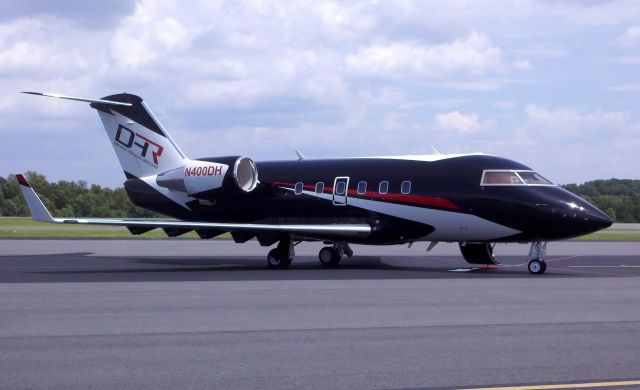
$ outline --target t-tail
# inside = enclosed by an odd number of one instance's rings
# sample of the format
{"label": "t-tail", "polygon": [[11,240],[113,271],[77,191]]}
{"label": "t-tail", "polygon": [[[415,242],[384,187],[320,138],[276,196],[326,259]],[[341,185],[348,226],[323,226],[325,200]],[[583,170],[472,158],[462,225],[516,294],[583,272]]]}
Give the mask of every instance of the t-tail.
{"label": "t-tail", "polygon": [[[161,201],[152,199],[149,195],[162,197],[190,211],[189,203],[226,193],[247,193],[253,191],[259,183],[256,165],[250,158],[241,156],[212,157],[200,160],[187,158],[139,96],[124,93],[107,96],[101,99],[91,99],[67,96],[52,93],[24,92],[28,94],[58,98],[89,103],[97,111],[127,179],[125,189],[134,203],[139,206],[162,212],[169,209],[161,205]],[[159,204],[162,210],[154,209]]]}
{"label": "t-tail", "polygon": [[91,107],[97,110],[106,132],[124,172],[128,179],[135,177],[140,178],[159,174],[184,166],[186,157],[161,124],[144,103],[142,98],[135,95],[123,93],[107,96],[101,99],[89,99],[66,96],[51,93],[25,92],[30,94],[53,97],[90,103]]}

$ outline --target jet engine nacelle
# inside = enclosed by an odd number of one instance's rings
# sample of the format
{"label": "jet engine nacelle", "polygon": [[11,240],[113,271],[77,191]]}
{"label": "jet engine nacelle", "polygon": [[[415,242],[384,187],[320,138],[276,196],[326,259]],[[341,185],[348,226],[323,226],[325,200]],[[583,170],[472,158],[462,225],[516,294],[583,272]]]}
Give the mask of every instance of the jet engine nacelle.
{"label": "jet engine nacelle", "polygon": [[156,181],[158,185],[173,190],[185,192],[189,195],[198,198],[208,198],[226,192],[235,193],[239,192],[246,193],[253,191],[258,183],[258,173],[255,163],[248,157],[233,156],[229,157],[220,157],[203,160],[187,160],[184,166],[158,175]]}

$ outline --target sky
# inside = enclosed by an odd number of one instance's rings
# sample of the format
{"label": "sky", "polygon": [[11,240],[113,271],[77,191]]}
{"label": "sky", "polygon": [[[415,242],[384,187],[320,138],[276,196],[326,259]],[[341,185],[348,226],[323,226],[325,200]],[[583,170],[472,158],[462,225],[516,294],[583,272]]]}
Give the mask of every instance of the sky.
{"label": "sky", "polygon": [[578,183],[594,179],[619,178],[640,179],[640,1],[569,0],[329,1],[208,1],[146,0],[135,1],[36,0],[28,1],[0,1],[0,177],[33,169],[51,180],[80,180],[116,188],[126,180],[95,111],[86,104],[20,94],[19,91],[38,91],[93,98],[127,91],[141,96],[189,158],[244,155],[256,160],[295,159],[295,148],[309,158],[433,153],[431,145],[441,153],[481,152],[513,159],[532,167],[556,183]]}

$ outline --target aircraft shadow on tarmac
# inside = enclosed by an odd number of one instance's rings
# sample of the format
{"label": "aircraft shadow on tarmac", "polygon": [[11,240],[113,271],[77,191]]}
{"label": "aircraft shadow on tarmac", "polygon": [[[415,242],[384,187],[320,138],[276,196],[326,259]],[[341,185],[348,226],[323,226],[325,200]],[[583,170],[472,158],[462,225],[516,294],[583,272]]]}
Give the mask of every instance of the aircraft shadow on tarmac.
{"label": "aircraft shadow on tarmac", "polygon": [[[195,281],[252,280],[333,280],[356,279],[429,279],[452,278],[502,278],[537,277],[529,274],[525,265],[526,258],[514,257],[503,267],[490,269],[473,268],[457,256],[442,256],[430,259],[407,256],[390,257],[366,256],[355,256],[334,267],[322,266],[314,256],[297,256],[290,269],[268,269],[262,256],[178,257],[152,257],[88,256],[92,253],[73,253],[32,256],[0,256],[0,282],[86,282],[109,281]],[[559,276],[603,276],[573,272],[565,267],[551,268],[544,278]]]}

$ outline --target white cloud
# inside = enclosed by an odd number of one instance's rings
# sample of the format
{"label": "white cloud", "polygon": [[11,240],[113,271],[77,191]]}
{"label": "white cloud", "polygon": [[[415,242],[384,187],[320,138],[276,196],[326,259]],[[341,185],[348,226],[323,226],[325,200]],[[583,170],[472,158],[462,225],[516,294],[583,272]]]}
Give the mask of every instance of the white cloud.
{"label": "white cloud", "polygon": [[531,63],[527,60],[517,60],[512,63],[512,67],[515,69],[522,70],[529,70],[533,69],[533,67]]}
{"label": "white cloud", "polygon": [[172,49],[182,43],[186,46],[187,42],[182,42],[188,37],[187,28],[174,18],[165,16],[166,10],[154,1],[147,1],[139,3],[134,14],[124,19],[117,29],[111,41],[111,60],[124,68],[134,68],[147,64],[161,56],[163,57],[170,53]]}
{"label": "white cloud", "polygon": [[480,128],[480,125],[477,114],[473,113],[465,115],[456,110],[448,113],[436,114],[435,117],[435,121],[436,125],[446,130],[454,130],[461,133],[469,133],[474,132]]}
{"label": "white cloud", "polygon": [[466,38],[454,40],[453,42],[431,46],[427,45],[406,43],[376,44],[360,49],[355,54],[347,56],[346,63],[347,68],[352,74],[396,78],[409,78],[416,77],[428,80],[440,79],[457,72],[478,75],[501,70],[505,66],[500,48],[493,46],[489,38],[484,34],[472,31]]}
{"label": "white cloud", "polygon": [[610,91],[623,92],[631,92],[640,91],[640,84],[624,84],[622,85],[616,85],[607,87],[606,89]]}
{"label": "white cloud", "polygon": [[[628,112],[594,110],[590,111],[583,111],[572,108],[551,109],[535,104],[529,104],[524,108],[525,120],[516,127],[505,153],[519,160],[532,165],[552,179],[560,183],[579,182],[596,178],[623,177],[638,177],[634,172],[637,165],[637,149],[640,136],[640,123],[632,121]],[[509,148],[514,149],[518,153],[508,152]]]}
{"label": "white cloud", "polygon": [[511,101],[504,100],[502,101],[498,101],[492,102],[492,104],[493,106],[502,110],[511,110],[515,107],[515,103]]}
{"label": "white cloud", "polygon": [[533,80],[521,79],[517,79],[491,78],[487,79],[479,78],[465,81],[458,80],[450,81],[445,81],[427,82],[426,85],[447,89],[466,91],[495,91],[503,88],[506,86],[516,84],[530,84],[535,82]]}
{"label": "white cloud", "polygon": [[[95,114],[84,105],[16,94],[21,90],[40,90],[92,97],[125,91],[141,95],[190,156],[241,153],[257,158],[289,157],[291,147],[300,147],[310,155],[394,154],[429,152],[431,142],[445,152],[483,151],[514,156],[545,167],[548,159],[570,147],[575,158],[597,153],[597,145],[617,155],[625,137],[636,136],[637,113],[632,99],[610,99],[615,95],[602,93],[603,85],[612,91],[636,91],[639,67],[618,65],[640,63],[635,54],[610,52],[612,31],[626,31],[640,19],[640,2],[623,0],[608,2],[553,2],[534,0],[463,0],[448,2],[397,0],[377,1],[195,1],[186,6],[175,0],[141,0],[125,11],[109,10],[109,22],[97,23],[103,11],[97,10],[80,18],[78,12],[29,10],[27,1],[17,17],[0,16],[0,131],[3,135],[0,152],[9,164],[1,174],[23,169],[20,165],[52,153],[37,144],[14,159],[27,129],[36,138],[49,139],[52,130],[95,135],[95,143],[102,142],[108,160],[112,155]],[[71,161],[65,169],[63,163],[41,164],[76,173],[76,178],[98,177],[113,185],[121,183],[121,172],[108,163],[81,171]],[[638,166],[638,157],[627,157],[625,166]],[[607,164],[610,175],[623,169]],[[571,167],[591,175],[592,169]],[[514,109],[532,101],[525,111]]]}
{"label": "white cloud", "polygon": [[520,56],[532,60],[545,60],[565,58],[569,56],[570,52],[565,48],[556,45],[550,44],[536,43],[514,50],[515,53]]}
{"label": "white cloud", "polygon": [[571,139],[575,142],[580,142],[589,139],[598,138],[595,136],[611,136],[624,130],[628,125],[629,113],[625,112],[605,111],[596,111],[584,113],[574,109],[569,108],[555,109],[555,110],[532,104],[528,104],[524,111],[527,118],[527,122],[526,126],[537,135],[542,135],[556,139],[562,139],[566,138]]}
{"label": "white cloud", "polygon": [[636,25],[628,28],[623,35],[618,38],[618,42],[623,45],[631,46],[632,45],[636,45],[640,44],[640,25]]}
{"label": "white cloud", "polygon": [[68,77],[90,71],[96,60],[86,55],[86,50],[89,46],[89,40],[97,35],[93,33],[77,37],[73,43],[69,42],[68,35],[72,33],[74,27],[65,22],[53,20],[19,19],[0,25],[0,75],[11,75],[17,78],[24,74],[34,78],[43,79],[59,76]]}
{"label": "white cloud", "polygon": [[637,65],[635,64],[640,64],[640,56],[636,56],[633,55],[629,56],[622,56],[612,57],[608,58],[608,61],[616,63],[626,64]]}

